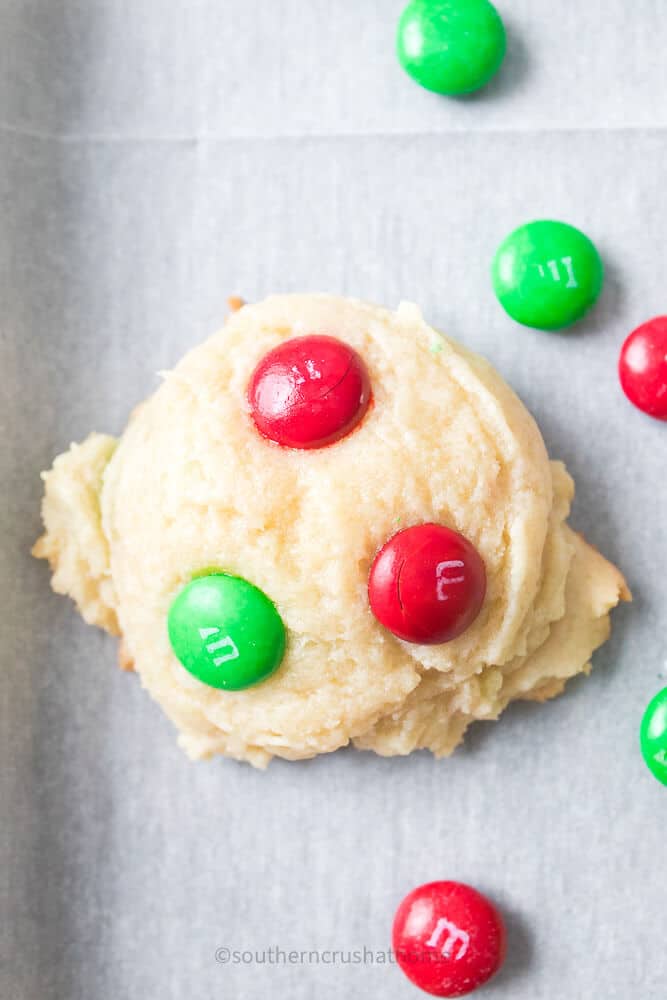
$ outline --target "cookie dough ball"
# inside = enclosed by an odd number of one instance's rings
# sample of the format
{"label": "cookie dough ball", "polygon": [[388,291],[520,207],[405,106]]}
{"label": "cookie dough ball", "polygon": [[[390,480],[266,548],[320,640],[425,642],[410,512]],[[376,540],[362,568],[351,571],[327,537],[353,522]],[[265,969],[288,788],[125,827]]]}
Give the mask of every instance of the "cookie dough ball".
{"label": "cookie dough ball", "polygon": [[[142,682],[179,728],[181,745],[193,758],[222,753],[262,766],[274,755],[297,760],[354,742],[382,753],[404,753],[424,745],[441,755],[452,750],[473,718],[494,718],[513,697],[545,697],[588,665],[592,650],[605,639],[608,610],[627,594],[621,575],[565,527],[573,486],[562,465],[550,463],[540,434],[529,413],[490,366],[426,325],[417,307],[404,303],[395,313],[364,303],[327,296],[277,296],[235,312],[220,332],[189,353],[133,416],[117,447],[98,434],[58,459],[47,477],[44,516],[47,531],[35,551],[52,562],[55,588],[72,594],[86,618],[114,631],[116,623]],[[473,544],[485,563],[487,590],[481,612],[465,632],[448,643],[426,646],[403,642],[382,627],[369,610],[367,577],[376,552],[399,528],[433,521],[459,531]],[[369,373],[373,402],[355,431],[330,446],[307,451],[287,449],[260,435],[249,411],[247,386],[260,359],[287,339],[315,333],[336,337],[358,352]],[[173,599],[194,576],[212,568],[250,580],[274,602],[287,630],[287,648],[280,668],[260,685],[238,691],[212,689],[187,673],[171,650],[166,620]]]}

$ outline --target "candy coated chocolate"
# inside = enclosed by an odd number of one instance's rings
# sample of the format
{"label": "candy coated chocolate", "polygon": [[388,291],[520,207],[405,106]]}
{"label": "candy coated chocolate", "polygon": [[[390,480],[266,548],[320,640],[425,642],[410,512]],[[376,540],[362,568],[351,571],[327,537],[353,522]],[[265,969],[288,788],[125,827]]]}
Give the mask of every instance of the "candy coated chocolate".
{"label": "candy coated chocolate", "polygon": [[458,532],[439,524],[427,523],[403,529],[388,540],[375,557],[369,576],[368,591],[371,609],[376,618],[399,638],[419,644],[440,644],[454,639],[471,625],[482,607],[486,590],[486,574],[483,561],[474,546]]}
{"label": "candy coated chocolate", "polygon": [[459,997],[471,992],[489,980],[499,969],[504,959],[506,938],[502,918],[491,902],[475,889],[462,883],[447,881],[436,881],[418,887],[405,897],[396,913],[393,926],[392,943],[397,962],[408,978],[424,991],[438,997]]}
{"label": "candy coated chocolate", "polygon": [[619,360],[619,376],[623,390],[630,401],[643,412],[659,420],[667,420],[667,316],[659,316],[641,325],[628,336],[621,349]]}
{"label": "candy coated chocolate", "polygon": [[647,707],[643,717],[640,729],[640,741],[641,751],[645,762],[652,773],[663,785],[667,785],[667,686],[655,695]]}
{"label": "candy coated chocolate", "polygon": [[361,357],[348,345],[329,335],[312,334],[287,340],[269,352],[260,360],[250,380],[248,394],[252,416],[259,433],[285,447],[297,449],[321,448],[339,440],[351,432],[367,411],[371,396],[369,376]]}
{"label": "candy coated chocolate", "polygon": [[215,688],[237,691],[266,680],[279,666],[285,652],[285,627],[273,603],[261,590],[246,580],[229,574],[214,572],[195,577],[175,596],[168,613],[168,633],[173,652],[187,671],[203,683]]}
{"label": "candy coated chocolate", "polygon": [[506,51],[506,37],[503,22],[495,7],[487,0],[410,0],[399,19],[397,34],[397,54],[402,67],[418,83],[426,89],[445,95],[456,96],[476,91],[489,82],[501,65]]}
{"label": "candy coated chocolate", "polygon": [[495,294],[509,316],[523,325],[544,330],[556,330],[566,327],[582,317],[595,302],[601,292],[603,280],[603,266],[595,246],[585,235],[573,226],[557,221],[539,220],[521,226],[508,235],[496,252],[492,267],[492,277]]}

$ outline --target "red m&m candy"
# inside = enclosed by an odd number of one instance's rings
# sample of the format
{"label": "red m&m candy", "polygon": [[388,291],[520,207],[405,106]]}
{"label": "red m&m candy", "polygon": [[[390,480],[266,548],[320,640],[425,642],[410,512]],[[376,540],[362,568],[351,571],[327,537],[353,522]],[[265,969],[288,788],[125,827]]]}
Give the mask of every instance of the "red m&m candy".
{"label": "red m&m candy", "polygon": [[622,387],[629,400],[643,412],[658,419],[667,420],[667,316],[661,316],[653,319],[641,325],[628,336],[622,347],[619,360],[619,375]]}
{"label": "red m&m candy", "polygon": [[404,898],[396,913],[393,926],[392,943],[397,962],[408,978],[425,992],[441,997],[459,997],[471,992],[483,984],[497,972],[503,962],[505,953],[505,929],[499,913],[483,895],[465,884],[448,881],[437,881],[420,886]]}
{"label": "red m&m candy", "polygon": [[428,644],[443,643],[455,638],[468,628],[480,611],[486,593],[486,576],[484,563],[474,546],[459,533],[442,525],[427,523],[399,531],[381,548],[374,561],[369,575],[368,592],[372,612],[381,623],[398,637],[413,643]]}
{"label": "red m&m candy", "polygon": [[337,441],[349,433],[364,416],[370,401],[370,382],[364,362],[349,345],[327,335],[308,335],[287,340],[265,355],[257,366],[250,380],[248,394],[253,420],[262,435],[286,447],[300,449],[319,448]]}

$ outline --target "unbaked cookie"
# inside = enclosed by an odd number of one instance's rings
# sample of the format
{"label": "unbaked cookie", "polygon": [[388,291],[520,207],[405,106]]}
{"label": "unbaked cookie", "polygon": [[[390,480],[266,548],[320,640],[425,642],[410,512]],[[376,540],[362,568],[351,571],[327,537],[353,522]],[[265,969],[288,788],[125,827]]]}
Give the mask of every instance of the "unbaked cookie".
{"label": "unbaked cookie", "polygon": [[[58,458],[45,478],[44,533],[33,551],[51,563],[54,589],[72,596],[86,620],[123,637],[124,662],[132,662],[145,686],[177,726],[181,745],[193,759],[220,753],[263,766],[275,755],[290,759],[310,757],[350,743],[390,756],[426,746],[438,756],[451,753],[472,720],[495,718],[513,698],[545,699],[560,691],[568,677],[588,669],[591,654],[609,635],[609,609],[630,596],[621,574],[565,524],[574,487],[562,464],[549,461],[539,430],[523,405],[489,364],[429,327],[415,305],[402,304],[396,312],[331,296],[277,296],[234,312],[221,331],[185,356],[150,399],[136,410],[119,442],[97,433]],[[373,615],[368,598],[369,573],[378,550],[403,527],[435,523],[459,532],[482,558],[486,576],[485,598],[471,625],[449,642],[430,644],[400,640]],[[371,385],[358,424],[327,447],[284,447],[260,433],[249,402],[248,385],[261,360],[287,340],[314,333],[336,338],[362,358]],[[220,690],[192,676],[175,655],[167,625],[174,600],[195,576],[215,571],[249,580],[273,602],[285,626],[286,646],[279,668],[261,682],[241,690]]]}

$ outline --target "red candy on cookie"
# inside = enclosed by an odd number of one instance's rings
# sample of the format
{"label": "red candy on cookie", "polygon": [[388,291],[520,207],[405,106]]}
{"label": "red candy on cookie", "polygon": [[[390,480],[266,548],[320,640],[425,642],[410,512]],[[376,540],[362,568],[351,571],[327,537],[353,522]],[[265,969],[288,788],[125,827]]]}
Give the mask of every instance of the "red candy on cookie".
{"label": "red candy on cookie", "polygon": [[641,325],[628,336],[622,347],[619,359],[619,376],[623,390],[630,401],[643,412],[657,419],[667,420],[667,316],[660,316]]}
{"label": "red candy on cookie", "polygon": [[398,965],[412,982],[426,992],[439,997],[459,997],[471,992],[485,983],[498,971],[504,959],[506,935],[502,918],[490,901],[472,887],[452,881],[436,881],[418,887],[405,897],[395,915],[392,934],[392,944]]}
{"label": "red candy on cookie", "polygon": [[377,553],[369,574],[368,592],[371,610],[380,623],[401,639],[420,644],[440,644],[455,638],[469,627],[481,609],[486,591],[486,575],[484,563],[474,546],[458,532],[439,524],[427,523],[400,530]]}
{"label": "red candy on cookie", "polygon": [[263,357],[253,372],[248,389],[248,397],[254,422],[261,435],[285,447],[297,449],[315,449],[336,442],[348,434],[361,420],[367,411],[371,396],[370,381],[364,362],[350,346],[331,336],[314,334],[286,340]]}

